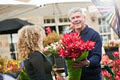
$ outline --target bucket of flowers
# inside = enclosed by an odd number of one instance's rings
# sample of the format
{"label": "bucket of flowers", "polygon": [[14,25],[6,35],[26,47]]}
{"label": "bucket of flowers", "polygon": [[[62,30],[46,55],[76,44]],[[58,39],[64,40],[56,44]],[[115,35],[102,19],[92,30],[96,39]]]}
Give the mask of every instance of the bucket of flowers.
{"label": "bucket of flowers", "polygon": [[60,57],[59,57],[58,53],[61,45],[59,41],[62,36],[62,35],[57,34],[54,30],[52,33],[50,27],[47,27],[46,30],[47,31],[47,35],[44,39],[43,42],[44,48],[43,53],[47,56],[50,61],[51,61],[52,65],[54,65],[54,67],[59,68],[59,67],[63,67],[63,65],[59,63],[62,63],[63,61],[64,60]]}
{"label": "bucket of flowers", "polygon": [[48,35],[44,38],[43,43],[44,47],[44,51],[43,51],[45,55],[50,56],[54,54],[58,54],[58,50],[60,45],[59,42],[59,41],[62,36],[62,35],[57,34],[54,30],[52,33],[50,27],[48,27],[46,28],[47,34]]}
{"label": "bucket of flowers", "polygon": [[102,70],[102,76],[107,80],[120,80],[120,59],[118,59],[119,53],[118,51],[114,51],[113,53],[114,59],[111,64],[112,65],[107,64],[109,63],[105,61],[104,64],[104,66],[105,70]]}
{"label": "bucket of flowers", "polygon": [[105,44],[104,45],[105,52],[108,56],[110,59],[114,60],[113,52],[116,51],[118,51],[119,43],[118,42],[114,40],[111,40]]}
{"label": "bucket of flowers", "polygon": [[[54,66],[55,67],[62,67],[62,64],[59,65],[59,63],[60,61],[61,63],[62,59],[63,58],[59,57],[58,52],[59,54],[59,50],[61,46],[60,42],[56,42],[54,43],[50,43],[52,44],[48,45],[45,47],[43,53],[44,51],[44,54],[48,56],[48,60],[49,58],[51,62]],[[58,62],[57,58],[58,60],[59,58],[59,61],[59,62]]]}
{"label": "bucket of flowers", "polygon": [[81,76],[82,68],[78,68],[74,69],[72,68],[72,64],[73,64],[77,61],[85,59],[88,55],[89,54],[89,50],[93,49],[95,44],[96,43],[92,41],[88,41],[84,42],[85,41],[80,38],[78,33],[70,33],[68,34],[64,34],[62,39],[61,37],[61,42],[62,46],[59,51],[59,54],[63,59],[64,57],[67,65],[68,77],[69,80],[80,80]]}

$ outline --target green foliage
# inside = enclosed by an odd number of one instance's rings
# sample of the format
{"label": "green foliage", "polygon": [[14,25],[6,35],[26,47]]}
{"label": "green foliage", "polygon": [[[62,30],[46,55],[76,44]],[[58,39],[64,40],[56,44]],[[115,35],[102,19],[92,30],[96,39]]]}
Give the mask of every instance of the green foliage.
{"label": "green foliage", "polygon": [[62,36],[62,35],[57,34],[54,30],[53,32],[49,34],[44,38],[43,43],[44,47],[51,44],[52,43],[58,42]]}
{"label": "green foliage", "polygon": [[28,75],[27,74],[24,70],[21,70],[20,74],[19,75],[17,80],[30,80]]}

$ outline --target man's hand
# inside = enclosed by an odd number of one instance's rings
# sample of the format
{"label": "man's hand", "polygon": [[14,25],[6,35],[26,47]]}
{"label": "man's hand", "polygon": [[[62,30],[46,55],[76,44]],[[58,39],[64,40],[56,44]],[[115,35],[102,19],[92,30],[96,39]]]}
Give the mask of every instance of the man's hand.
{"label": "man's hand", "polygon": [[82,67],[89,66],[90,62],[86,59],[79,61],[73,64],[72,67],[73,68],[77,68]]}
{"label": "man's hand", "polygon": [[64,80],[68,80],[68,76],[64,78],[66,79]]}

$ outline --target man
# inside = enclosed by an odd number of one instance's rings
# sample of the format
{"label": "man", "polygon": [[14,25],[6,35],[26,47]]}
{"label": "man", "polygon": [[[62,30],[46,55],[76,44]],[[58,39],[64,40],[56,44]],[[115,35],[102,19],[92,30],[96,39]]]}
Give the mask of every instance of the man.
{"label": "man", "polygon": [[[87,27],[89,26],[85,24],[86,19],[86,15],[84,11],[80,8],[76,7],[78,8],[74,8],[69,11],[68,15],[70,19],[71,23],[74,27],[73,33],[74,32],[78,32],[82,40],[83,39],[85,41],[89,40],[91,41],[95,41],[96,43],[94,47],[94,50],[93,48],[90,52],[89,50],[89,54],[87,58],[87,59],[80,61],[72,65],[73,69],[76,68],[82,67],[82,73],[81,80],[101,80],[101,67],[100,63],[101,59],[102,47],[102,42],[100,36],[96,31],[89,27]],[[67,69],[65,66],[65,71],[67,71]]]}

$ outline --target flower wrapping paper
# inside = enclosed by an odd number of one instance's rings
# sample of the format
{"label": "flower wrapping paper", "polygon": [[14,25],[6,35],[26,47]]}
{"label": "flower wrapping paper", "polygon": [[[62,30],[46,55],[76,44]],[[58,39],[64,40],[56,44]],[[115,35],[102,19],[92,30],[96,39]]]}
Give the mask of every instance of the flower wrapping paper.
{"label": "flower wrapping paper", "polygon": [[85,59],[88,55],[89,52],[88,51],[84,51],[86,52],[82,52],[84,53],[79,57],[75,59],[75,61],[71,59],[66,60],[67,69],[69,77],[67,78],[70,80],[80,80],[81,78],[82,68],[79,68],[73,69],[71,65],[75,63],[77,61]]}

